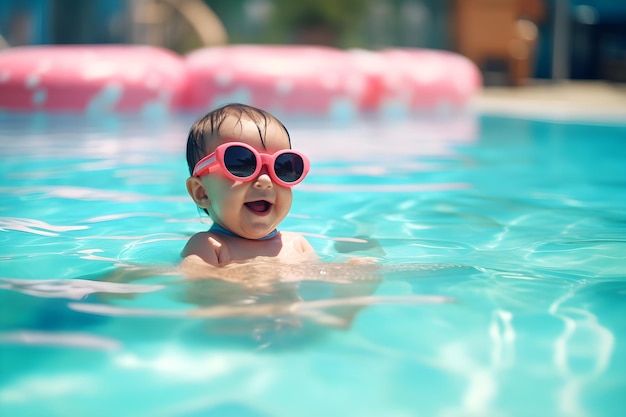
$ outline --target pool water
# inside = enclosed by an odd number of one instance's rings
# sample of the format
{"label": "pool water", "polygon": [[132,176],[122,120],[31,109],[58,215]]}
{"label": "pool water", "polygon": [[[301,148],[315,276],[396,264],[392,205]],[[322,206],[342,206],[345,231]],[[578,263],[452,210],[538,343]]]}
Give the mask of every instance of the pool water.
{"label": "pool water", "polygon": [[[209,226],[186,194],[184,148],[191,115],[143,121],[124,116],[98,119],[58,116],[5,114],[0,117],[0,266],[0,413],[4,416],[234,416],[241,417],[344,416],[620,416],[625,410],[626,380],[626,124],[471,115],[428,117],[393,122],[365,121],[343,124],[287,119],[294,147],[307,153],[312,161],[312,173],[294,192],[294,204],[281,229],[304,233],[319,253],[321,262],[285,267],[269,264],[247,271],[245,285],[211,279],[189,282],[176,269],[180,251],[189,236]],[[350,257],[377,257],[378,264],[348,264]]]}

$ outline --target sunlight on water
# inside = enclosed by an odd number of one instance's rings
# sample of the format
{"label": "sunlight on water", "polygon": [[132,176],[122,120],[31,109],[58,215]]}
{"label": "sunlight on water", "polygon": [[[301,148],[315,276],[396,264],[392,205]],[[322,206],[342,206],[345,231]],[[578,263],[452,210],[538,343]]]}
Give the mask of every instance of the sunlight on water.
{"label": "sunlight on water", "polygon": [[0,406],[6,415],[258,416],[618,416],[626,383],[626,207],[623,196],[626,189],[626,125],[581,124],[468,115],[448,119],[431,117],[395,123],[361,122],[349,125],[287,121],[294,147],[306,153],[312,161],[311,175],[294,190],[294,204],[281,229],[304,233],[320,255],[321,261],[288,266],[269,261],[223,270],[218,277],[189,280],[177,268],[180,250],[191,235],[210,226],[186,196],[184,148],[191,117],[167,118],[153,124],[124,118],[0,115],[0,262],[0,358]]}

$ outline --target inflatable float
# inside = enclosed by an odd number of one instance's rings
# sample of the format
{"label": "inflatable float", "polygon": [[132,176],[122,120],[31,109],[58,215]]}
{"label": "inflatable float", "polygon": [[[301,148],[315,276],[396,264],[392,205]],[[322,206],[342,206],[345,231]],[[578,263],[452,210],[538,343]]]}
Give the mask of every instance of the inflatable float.
{"label": "inflatable float", "polygon": [[465,108],[482,83],[479,70],[467,59],[457,54],[444,51],[417,49],[390,49],[378,51],[350,50],[311,46],[243,45],[203,48],[182,56],[161,48],[132,45],[72,45],[19,47],[0,51],[0,111],[9,112],[122,113],[149,112],[156,109],[169,112],[186,111],[205,111],[227,102],[243,102],[283,115],[345,116],[373,113],[406,113],[430,111],[446,111]]}
{"label": "inflatable float", "polygon": [[186,78],[184,62],[179,56],[165,49],[143,46],[92,45],[88,46],[53,46],[19,47],[0,52],[0,109],[24,112],[42,111],[49,112],[135,112],[149,109],[156,106],[172,110],[180,106]]}

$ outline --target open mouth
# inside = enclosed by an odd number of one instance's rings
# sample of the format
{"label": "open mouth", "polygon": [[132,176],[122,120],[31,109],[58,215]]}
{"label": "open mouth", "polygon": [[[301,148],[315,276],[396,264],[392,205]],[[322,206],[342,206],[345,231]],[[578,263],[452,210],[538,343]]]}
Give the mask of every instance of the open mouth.
{"label": "open mouth", "polygon": [[271,209],[272,205],[271,203],[265,200],[256,200],[258,201],[254,201],[248,202],[244,204],[248,209],[256,214],[262,215],[265,214],[269,213],[270,209]]}

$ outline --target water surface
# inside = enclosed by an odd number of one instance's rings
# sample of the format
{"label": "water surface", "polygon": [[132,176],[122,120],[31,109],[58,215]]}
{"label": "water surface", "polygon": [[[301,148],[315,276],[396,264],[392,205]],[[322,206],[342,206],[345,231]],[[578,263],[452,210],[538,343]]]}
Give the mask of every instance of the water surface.
{"label": "water surface", "polygon": [[[187,130],[194,118],[184,116],[157,121],[114,117],[95,120],[66,116],[2,115],[0,119],[0,314],[0,407],[5,415],[252,416],[619,416],[623,409],[626,384],[626,125],[467,116],[334,125],[311,121],[286,121],[294,146],[310,155],[312,173],[294,192],[294,207],[281,229],[304,233],[319,253],[321,262],[288,266],[262,265],[246,272],[243,284],[212,279],[189,281],[175,268],[186,239],[209,225],[186,194],[184,150]],[[354,265],[345,263],[352,256],[378,257],[378,264]]]}

